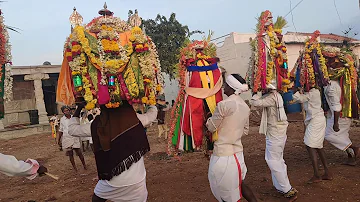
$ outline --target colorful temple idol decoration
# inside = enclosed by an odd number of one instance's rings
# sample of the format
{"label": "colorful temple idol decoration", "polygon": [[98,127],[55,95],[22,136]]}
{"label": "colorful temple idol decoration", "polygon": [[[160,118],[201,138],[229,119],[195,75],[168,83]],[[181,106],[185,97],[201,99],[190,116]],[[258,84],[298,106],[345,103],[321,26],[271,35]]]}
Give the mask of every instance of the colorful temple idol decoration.
{"label": "colorful temple idol decoration", "polygon": [[160,64],[156,47],[151,38],[144,33],[140,27],[141,21],[137,11],[125,21],[113,16],[113,12],[109,11],[105,3],[104,9],[99,11],[100,16],[92,20],[91,22],[84,26],[82,24],[83,17],[75,10],[70,17],[70,21],[72,25],[72,32],[65,42],[63,63],[58,83],[57,97],[57,101],[69,105],[74,103],[75,97],[82,96],[87,103],[86,109],[91,110],[97,105],[104,105],[108,108],[118,108],[125,100],[134,106],[136,111],[143,110],[144,105],[156,105],[156,95],[162,93],[163,89],[163,78],[161,74]]}
{"label": "colorful temple idol decoration", "polygon": [[8,29],[6,25],[4,23],[4,18],[0,9],[0,119],[3,119],[5,114],[4,103],[4,102],[8,102],[12,100],[13,96],[12,89],[13,79],[11,75],[12,56],[11,53],[11,45],[9,41],[9,35],[7,29]]}
{"label": "colorful temple idol decoration", "polygon": [[355,60],[356,56],[349,47],[345,46],[341,48],[335,47],[325,47],[322,49],[322,53],[325,59],[329,75],[330,80],[338,81],[342,90],[341,95],[341,99],[340,101],[342,105],[341,117],[355,118],[359,118],[358,110],[358,105],[359,103],[357,95],[358,81],[358,76],[357,71],[355,65]]}
{"label": "colorful temple idol decoration", "polygon": [[295,86],[305,89],[305,91],[309,91],[311,88],[318,87],[321,91],[324,86],[328,85],[329,81],[329,77],[325,59],[322,53],[322,48],[318,40],[320,33],[319,31],[315,31],[310,38],[305,41],[305,46],[304,51],[301,52],[299,57],[296,62],[295,66],[291,72],[291,77],[295,78]]}
{"label": "colorful temple idol decoration", "polygon": [[325,59],[322,53],[322,47],[320,46],[319,37],[320,33],[319,31],[315,31],[310,38],[305,41],[304,51],[301,51],[299,56],[295,64],[295,65],[290,74],[290,77],[293,78],[295,87],[301,88],[308,93],[311,88],[316,88],[320,91],[322,104],[323,109],[327,110],[328,108],[324,92],[324,86],[327,86],[329,83],[329,77]]}
{"label": "colorful temple idol decoration", "polygon": [[203,144],[205,138],[209,144],[210,148],[213,141],[217,140],[217,131],[213,134],[207,134],[204,122],[214,111],[217,103],[222,100],[222,91],[221,89],[223,81],[221,72],[218,66],[219,59],[216,56],[216,50],[215,45],[206,40],[201,41],[196,41],[190,44],[181,50],[179,69],[179,84],[180,90],[176,101],[171,113],[170,131],[169,138],[169,155],[171,152],[171,148],[175,148],[181,151],[186,150],[184,151],[200,150]]}
{"label": "colorful temple idol decoration", "polygon": [[256,29],[256,38],[251,41],[252,51],[253,53],[251,57],[248,71],[246,76],[248,84],[254,93],[263,90],[270,84],[279,90],[286,90],[289,83],[288,76],[288,69],[287,50],[282,39],[283,37],[282,32],[282,28],[286,26],[286,21],[283,17],[278,17],[274,25],[271,12],[267,10],[262,13],[258,20],[258,23]]}

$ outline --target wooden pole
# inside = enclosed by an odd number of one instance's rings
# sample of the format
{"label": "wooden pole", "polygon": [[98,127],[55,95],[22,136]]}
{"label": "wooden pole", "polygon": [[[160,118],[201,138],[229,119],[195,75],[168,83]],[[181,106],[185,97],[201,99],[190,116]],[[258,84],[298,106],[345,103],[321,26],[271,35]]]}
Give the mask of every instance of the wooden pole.
{"label": "wooden pole", "polygon": [[56,176],[49,173],[45,172],[45,176],[46,175],[56,180],[57,180],[60,178]]}

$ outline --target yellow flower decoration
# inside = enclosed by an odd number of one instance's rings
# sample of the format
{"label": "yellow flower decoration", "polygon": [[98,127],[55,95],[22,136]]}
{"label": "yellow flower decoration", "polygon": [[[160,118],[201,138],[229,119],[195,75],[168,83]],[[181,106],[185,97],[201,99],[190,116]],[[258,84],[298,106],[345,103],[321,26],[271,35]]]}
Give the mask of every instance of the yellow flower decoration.
{"label": "yellow flower decoration", "polygon": [[90,110],[95,108],[95,104],[92,102],[88,102],[85,107],[86,110]]}
{"label": "yellow flower decoration", "polygon": [[144,79],[143,81],[146,83],[150,83],[152,81],[149,79]]}
{"label": "yellow flower decoration", "polygon": [[162,87],[159,83],[156,87],[156,91],[159,92],[162,90]]}
{"label": "yellow flower decoration", "polygon": [[147,97],[143,97],[142,99],[142,103],[145,104],[147,103],[148,99]]}
{"label": "yellow flower decoration", "polygon": [[137,27],[134,27],[131,31],[133,35],[138,35],[142,34],[142,32],[141,28],[136,26]]}

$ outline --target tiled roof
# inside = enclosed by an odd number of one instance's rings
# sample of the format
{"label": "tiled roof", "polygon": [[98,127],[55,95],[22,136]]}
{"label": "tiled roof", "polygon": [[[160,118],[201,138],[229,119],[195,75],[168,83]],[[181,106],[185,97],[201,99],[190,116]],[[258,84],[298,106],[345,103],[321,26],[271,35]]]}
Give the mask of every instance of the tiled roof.
{"label": "tiled roof", "polygon": [[[346,41],[353,42],[359,42],[359,40],[357,39],[352,38],[335,34],[329,33],[331,34],[320,34],[320,38],[322,42],[333,43],[341,43],[346,40]],[[293,32],[287,32],[286,35],[293,35],[308,36],[310,37],[313,33]]]}

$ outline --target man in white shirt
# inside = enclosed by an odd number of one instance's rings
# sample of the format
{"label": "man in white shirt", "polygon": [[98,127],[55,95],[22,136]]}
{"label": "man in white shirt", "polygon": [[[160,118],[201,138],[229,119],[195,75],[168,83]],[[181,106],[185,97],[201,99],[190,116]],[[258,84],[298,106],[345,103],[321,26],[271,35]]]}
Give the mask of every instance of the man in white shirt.
{"label": "man in white shirt", "polygon": [[[100,179],[95,187],[92,202],[100,202],[108,200],[119,202],[125,201],[130,202],[144,202],[147,200],[146,177],[146,173],[143,156],[137,156],[141,158],[137,162],[133,162],[130,166],[119,174],[114,176],[108,180]],[[69,134],[76,137],[92,136],[95,145],[97,142],[96,137],[92,132],[91,123],[80,125],[79,116],[81,109],[83,105],[79,103],[78,108],[75,112],[74,116],[70,119]],[[141,114],[135,113],[138,119],[144,127],[149,126],[156,118],[157,114],[157,110],[155,106],[151,106],[145,114]],[[98,160],[96,154],[96,147],[95,150],[95,159]],[[94,120],[102,118],[101,115]],[[98,166],[98,173],[100,172]],[[123,133],[118,136],[124,135]]]}
{"label": "man in white shirt", "polygon": [[208,176],[212,193],[219,202],[235,202],[240,201],[242,195],[248,202],[256,202],[257,200],[252,191],[244,182],[247,170],[244,160],[243,151],[243,146],[241,141],[241,137],[248,134],[249,126],[249,120],[250,110],[248,106],[240,96],[239,94],[247,91],[248,87],[243,78],[237,74],[227,75],[224,91],[228,98],[218,103],[212,116],[207,121],[206,126],[211,133],[218,131],[218,139],[214,143],[214,150],[210,160]]}
{"label": "man in white shirt", "polygon": [[259,94],[255,94],[250,101],[251,104],[256,107],[262,107],[263,111],[262,116],[259,133],[266,135],[266,144],[265,159],[271,171],[273,184],[278,191],[291,201],[296,200],[298,191],[292,187],[289,181],[287,173],[287,166],[283,158],[284,150],[286,142],[287,136],[286,132],[287,132],[288,123],[283,104],[283,100],[281,95],[277,92],[276,88],[276,84],[274,82],[267,85],[266,93],[263,97]]}
{"label": "man in white shirt", "polygon": [[47,168],[39,164],[36,160],[32,159],[28,159],[25,161],[21,161],[17,160],[14,156],[9,155],[5,155],[1,153],[0,154],[0,172],[8,176],[23,176],[27,178],[33,180],[36,176],[40,175],[41,176],[45,174],[46,171],[47,173]]}
{"label": "man in white shirt", "polygon": [[325,96],[330,109],[328,113],[327,119],[327,123],[325,135],[325,139],[334,146],[342,151],[346,151],[348,155],[348,159],[345,163],[346,165],[355,166],[356,164],[356,156],[360,156],[360,148],[354,145],[353,144],[349,137],[349,132],[351,124],[351,118],[343,117],[339,116],[342,109],[341,100],[342,89],[338,81],[331,80],[330,84],[324,88]]}
{"label": "man in white shirt", "polygon": [[68,131],[69,129],[69,125],[71,116],[71,112],[69,107],[65,106],[64,105],[61,109],[64,115],[60,120],[59,135],[59,145],[61,144],[62,148],[65,150],[66,154],[67,157],[68,155],[73,168],[76,172],[78,171],[75,163],[74,156],[74,151],[73,153],[74,150],[79,157],[82,163],[85,170],[87,169],[86,166],[83,154],[82,153],[80,148],[81,146],[80,142],[80,138],[71,136]]}
{"label": "man in white shirt", "polygon": [[[323,144],[325,136],[326,120],[322,106],[322,100],[320,91],[316,88],[311,88],[309,92],[301,93],[297,92],[298,88],[294,88],[292,92],[296,92],[293,96],[294,100],[300,103],[303,103],[304,109],[306,113],[306,117],[304,121],[306,128],[304,139],[305,144],[311,160],[314,171],[314,175],[308,182],[309,184],[314,183],[320,182],[322,180],[332,180],[332,175],[329,171],[327,162],[323,148]],[[324,167],[325,174],[320,177],[318,165],[317,154],[318,154],[322,163]]]}

